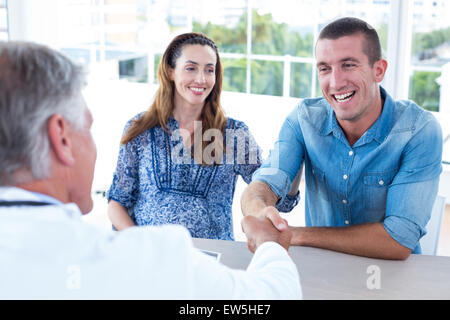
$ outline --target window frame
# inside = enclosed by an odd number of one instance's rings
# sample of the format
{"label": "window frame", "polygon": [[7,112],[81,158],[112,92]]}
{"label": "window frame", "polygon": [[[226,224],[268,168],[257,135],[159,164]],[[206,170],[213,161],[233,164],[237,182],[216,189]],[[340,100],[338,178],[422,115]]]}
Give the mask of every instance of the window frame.
{"label": "window frame", "polygon": [[383,85],[394,99],[407,99],[409,91],[409,76],[411,72],[410,66],[411,56],[412,28],[412,7],[413,3],[411,1],[391,0],[391,16],[389,20],[389,24],[387,58],[389,64],[387,74],[385,79]]}
{"label": "window frame", "polygon": [[[231,59],[247,59],[246,82],[246,94],[252,94],[251,85],[251,62],[255,60],[258,61],[275,61],[282,62],[284,66],[283,81],[283,93],[281,97],[292,98],[290,94],[291,82],[291,63],[300,63],[311,64],[312,73],[310,78],[312,82],[311,83],[310,97],[315,97],[317,90],[317,74],[315,64],[314,52],[312,52],[312,56],[308,58],[288,55],[282,55],[278,56],[272,55],[252,54],[252,31],[253,19],[252,12],[255,7],[253,1],[255,0],[247,0],[247,48],[246,53],[221,53],[221,57]],[[406,1],[398,0],[390,0],[391,11],[404,15],[402,3]],[[313,27],[314,33],[313,42],[316,43],[319,35],[319,22],[316,22]],[[388,28],[395,24],[397,26],[399,23],[392,13],[388,22]],[[392,45],[398,44],[398,39],[388,40],[388,46],[387,51],[390,52]],[[389,87],[396,88],[395,80],[385,81]],[[188,9],[188,21],[193,21],[193,12]],[[401,56],[394,57],[393,65],[397,65]],[[187,0],[187,8],[193,8],[191,4],[193,0]],[[393,38],[393,35],[389,32],[389,38]],[[408,92],[405,93],[407,98]],[[192,25],[190,31],[192,31]]]}
{"label": "window frame", "polygon": [[[389,63],[388,71],[382,84],[394,99],[408,99],[410,77],[413,72],[424,67],[411,65],[411,50],[413,14],[414,1],[390,0],[390,14],[388,22],[388,28],[387,59]],[[252,54],[252,11],[254,7],[254,0],[247,0],[247,48],[246,53],[221,53],[221,57],[231,59],[247,59],[245,94],[251,94],[251,65],[252,60],[277,61],[284,63],[283,86],[282,97],[290,97],[291,63],[303,63],[312,64],[311,85],[311,96],[315,96],[317,89],[317,74],[313,54],[310,58],[296,57],[288,55],[279,56]],[[45,41],[50,38],[34,39],[29,26],[24,27],[22,22],[27,19],[30,15],[26,0],[17,0],[10,2],[6,1],[8,24],[8,39],[13,40]],[[154,84],[154,58],[156,54],[151,47],[148,51],[148,84]],[[186,0],[186,13],[188,24],[188,32],[193,25],[193,0]],[[314,44],[317,40],[319,28],[318,22],[313,26],[314,34]],[[102,44],[93,49],[104,52],[105,48]],[[438,71],[434,66],[431,71]],[[43,4],[50,0],[42,0]],[[105,1],[99,0],[100,5]]]}
{"label": "window frame", "polygon": [[4,0],[4,5],[0,6],[0,9],[4,9],[5,10],[6,18],[6,25],[5,29],[0,29],[0,33],[5,33],[6,35],[6,40],[9,40],[10,37],[9,32],[9,23],[8,6],[8,0]]}

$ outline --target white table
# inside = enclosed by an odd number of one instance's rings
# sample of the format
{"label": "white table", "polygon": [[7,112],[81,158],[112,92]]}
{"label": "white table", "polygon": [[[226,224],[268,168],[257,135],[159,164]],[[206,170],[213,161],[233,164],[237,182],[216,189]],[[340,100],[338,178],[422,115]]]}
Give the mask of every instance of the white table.
{"label": "white table", "polygon": [[[304,299],[450,299],[450,257],[412,255],[405,261],[392,261],[366,258],[320,249],[305,247],[292,247],[288,250],[299,271]],[[221,262],[230,267],[240,269],[246,269],[253,255],[248,250],[245,242],[241,242],[201,239],[194,239],[194,244],[197,248],[221,253]]]}

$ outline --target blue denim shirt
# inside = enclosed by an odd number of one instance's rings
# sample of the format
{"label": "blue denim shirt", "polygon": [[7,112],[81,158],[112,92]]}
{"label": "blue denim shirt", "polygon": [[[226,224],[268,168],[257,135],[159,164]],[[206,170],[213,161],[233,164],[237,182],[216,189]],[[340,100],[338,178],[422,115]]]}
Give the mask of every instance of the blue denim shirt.
{"label": "blue denim shirt", "polygon": [[376,121],[354,145],[350,146],[340,126],[330,105],[324,98],[306,99],[293,110],[284,122],[274,148],[260,169],[253,174],[253,180],[266,182],[278,197],[284,198],[292,182],[300,168],[304,163],[306,184],[305,211],[306,226],[347,226],[380,221],[392,238],[415,253],[421,253],[419,240],[426,233],[425,227],[430,217],[433,204],[437,194],[440,174],[442,170],[441,164],[443,140],[440,125],[431,114],[410,101],[395,101],[380,87],[381,95],[385,102],[381,115]]}

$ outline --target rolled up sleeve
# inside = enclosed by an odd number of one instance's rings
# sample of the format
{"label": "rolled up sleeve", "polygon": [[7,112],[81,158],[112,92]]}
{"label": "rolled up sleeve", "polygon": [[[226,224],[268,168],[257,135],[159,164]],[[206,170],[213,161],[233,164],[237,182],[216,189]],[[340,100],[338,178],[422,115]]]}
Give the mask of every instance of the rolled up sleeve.
{"label": "rolled up sleeve", "polygon": [[383,222],[384,227],[391,237],[402,245],[413,250],[417,247],[419,240],[427,233],[425,228],[430,218],[433,205],[437,195],[439,183],[439,177],[431,180],[408,184],[399,185],[391,187],[388,195],[386,212],[386,216]]}
{"label": "rolled up sleeve", "polygon": [[441,162],[443,141],[442,140],[442,133],[439,124],[435,120],[429,122],[413,137],[405,150],[401,167],[389,188],[386,207],[386,214],[383,224],[386,230],[391,236],[391,237],[404,246],[413,250],[416,249],[413,253],[420,253],[419,241],[426,233],[426,226],[430,218],[433,205],[437,195],[439,186],[439,177],[442,170]]}
{"label": "rolled up sleeve", "polygon": [[249,265],[245,271],[232,269],[221,264],[210,257],[205,255],[197,250],[191,250],[191,265],[190,269],[191,273],[190,279],[191,283],[191,298],[196,299],[207,299],[211,300],[220,299],[247,300],[245,299],[258,300],[275,300],[273,299],[295,300],[302,299],[302,291],[300,281],[299,271],[286,250],[278,244],[274,242],[266,242],[259,246],[251,260]]}
{"label": "rolled up sleeve", "polygon": [[298,109],[302,106],[297,106],[289,115],[283,124],[276,142],[268,157],[260,168],[253,174],[252,181],[261,181],[266,183],[277,196],[283,200],[290,189],[292,181],[294,180],[303,162],[304,156],[304,142],[298,119]]}

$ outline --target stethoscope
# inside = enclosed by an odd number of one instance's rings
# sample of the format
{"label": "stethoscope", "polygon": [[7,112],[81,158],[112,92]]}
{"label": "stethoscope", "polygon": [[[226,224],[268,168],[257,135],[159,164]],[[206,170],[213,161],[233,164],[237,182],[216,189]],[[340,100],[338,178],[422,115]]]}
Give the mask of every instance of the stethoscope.
{"label": "stethoscope", "polygon": [[0,207],[6,207],[25,206],[34,206],[32,207],[45,206],[52,205],[52,204],[47,202],[31,201],[1,201],[0,199]]}

